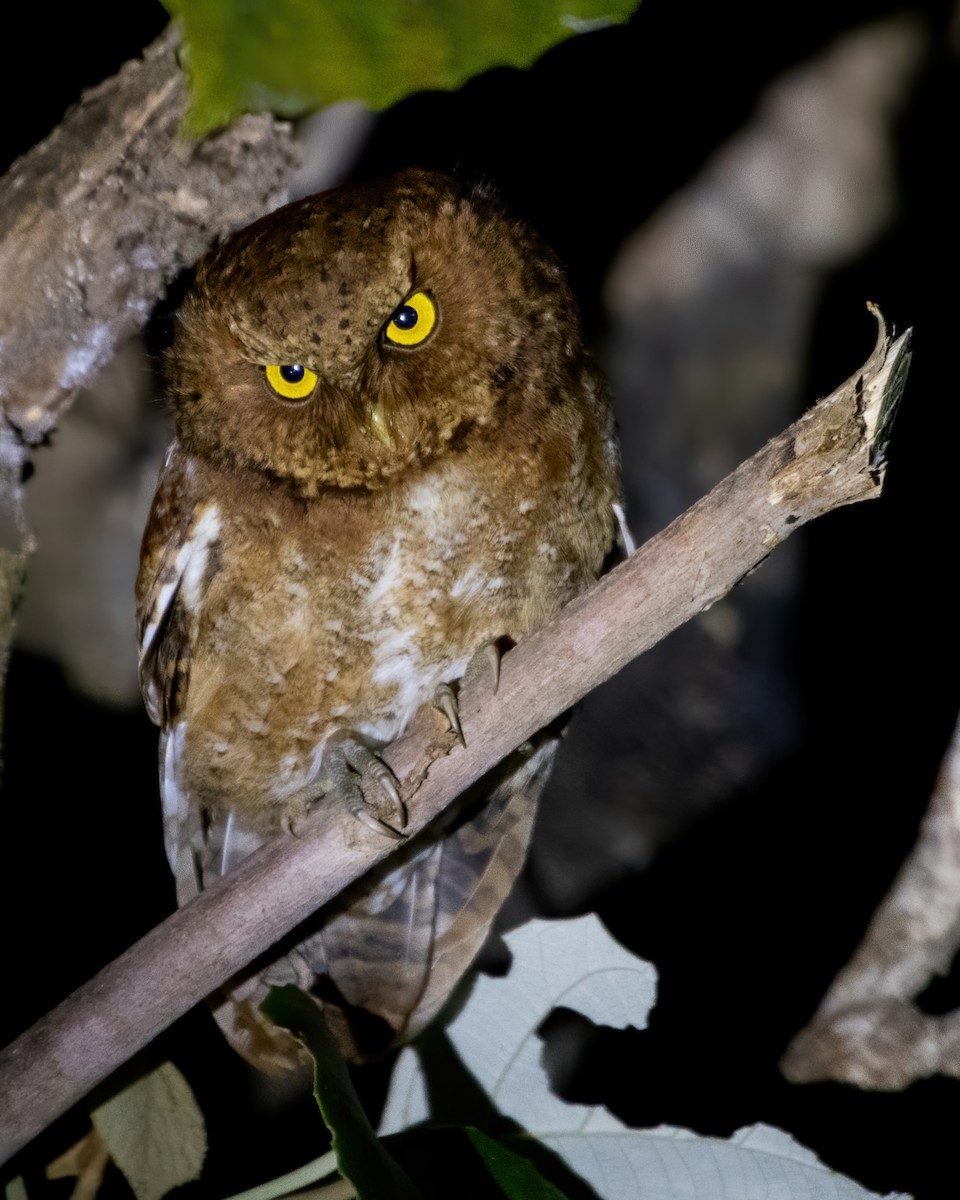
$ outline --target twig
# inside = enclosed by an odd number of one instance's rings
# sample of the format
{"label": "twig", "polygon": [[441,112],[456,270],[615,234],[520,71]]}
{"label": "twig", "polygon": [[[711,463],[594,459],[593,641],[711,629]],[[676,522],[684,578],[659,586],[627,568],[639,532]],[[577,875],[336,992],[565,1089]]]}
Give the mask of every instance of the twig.
{"label": "twig", "polygon": [[793,1039],[780,1064],[785,1076],[795,1083],[831,1079],[875,1089],[892,1090],[937,1073],[960,1077],[960,1010],[942,1015],[923,1014],[912,1001],[936,973],[945,975],[960,944],[960,722],[943,761],[918,841],[871,921],[862,943],[832,984],[810,1024]]}
{"label": "twig", "polygon": [[[891,344],[878,313],[878,347],[861,371],[787,429],[545,627],[505,655],[497,698],[490,704],[483,684],[464,688],[460,711],[467,747],[454,750],[444,720],[430,709],[421,710],[409,731],[383,753],[400,780],[412,835],[420,831],[467,787],[535,732],[680,624],[718,600],[794,530],[829,510],[880,494],[889,429],[907,371],[909,332]],[[207,994],[391,852],[392,845],[351,818],[341,806],[320,807],[297,838],[279,838],[255,853],[226,878],[164,922],[0,1054],[0,1162],[12,1153]]]}

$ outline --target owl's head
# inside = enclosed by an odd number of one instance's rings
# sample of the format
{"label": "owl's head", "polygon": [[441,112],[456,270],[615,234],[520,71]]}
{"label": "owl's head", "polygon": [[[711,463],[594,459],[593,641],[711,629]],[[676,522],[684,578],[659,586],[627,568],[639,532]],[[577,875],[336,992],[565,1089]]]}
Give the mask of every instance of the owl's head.
{"label": "owl's head", "polygon": [[168,365],[178,436],[188,451],[231,468],[253,468],[309,497],[327,487],[376,488],[405,471],[418,470],[444,452],[457,452],[509,422],[535,425],[538,410],[561,403],[582,353],[577,310],[558,262],[523,224],[511,219],[486,189],[470,188],[441,173],[410,169],[380,182],[346,186],[287,205],[236,234],[202,260],[184,304]]}

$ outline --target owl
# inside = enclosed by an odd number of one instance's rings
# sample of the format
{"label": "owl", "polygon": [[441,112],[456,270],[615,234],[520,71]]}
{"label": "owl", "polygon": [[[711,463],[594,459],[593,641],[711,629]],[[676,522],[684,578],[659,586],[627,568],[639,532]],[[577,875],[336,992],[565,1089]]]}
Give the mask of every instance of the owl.
{"label": "owl", "polygon": [[[342,187],[286,205],[231,237],[202,260],[180,311],[166,370],[175,427],[143,538],[137,592],[141,686],[148,714],[160,727],[160,778],[166,848],[181,903],[321,804],[346,804],[375,836],[401,829],[396,783],[377,752],[403,731],[420,705],[438,703],[457,727],[456,688],[469,664],[522,639],[598,578],[615,542],[620,491],[617,448],[609,403],[600,373],[583,347],[576,305],[558,261],[525,225],[509,216],[490,188],[412,168],[382,181]],[[414,841],[210,999],[230,1043],[256,1065],[274,1073],[301,1064],[300,1044],[261,1017],[258,1004],[273,983],[297,983],[317,1000],[348,1059],[367,1060],[414,1036],[434,1016],[477,954],[523,863],[538,800],[558,743],[549,731],[501,766],[438,832]]]}

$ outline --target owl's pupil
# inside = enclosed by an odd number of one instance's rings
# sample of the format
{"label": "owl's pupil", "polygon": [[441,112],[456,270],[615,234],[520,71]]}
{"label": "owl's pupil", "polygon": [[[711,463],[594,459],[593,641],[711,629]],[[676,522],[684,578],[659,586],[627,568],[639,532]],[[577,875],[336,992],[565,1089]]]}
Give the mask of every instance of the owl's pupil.
{"label": "owl's pupil", "polygon": [[305,369],[302,365],[296,364],[294,365],[282,365],[280,368],[280,376],[289,384],[294,385],[299,383],[303,380],[305,373]]}
{"label": "owl's pupil", "polygon": [[418,313],[411,305],[404,305],[397,310],[394,316],[393,321],[396,326],[402,330],[408,330],[413,328],[417,324],[418,318]]}

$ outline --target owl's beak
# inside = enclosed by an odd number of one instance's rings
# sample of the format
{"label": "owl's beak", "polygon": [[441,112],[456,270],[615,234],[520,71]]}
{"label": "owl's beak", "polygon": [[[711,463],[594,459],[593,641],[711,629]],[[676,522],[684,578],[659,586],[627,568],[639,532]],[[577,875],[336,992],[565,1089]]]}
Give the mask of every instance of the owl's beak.
{"label": "owl's beak", "polygon": [[366,412],[367,418],[367,426],[377,439],[388,449],[395,449],[395,440],[388,421],[385,409],[382,404],[375,403],[367,406]]}

